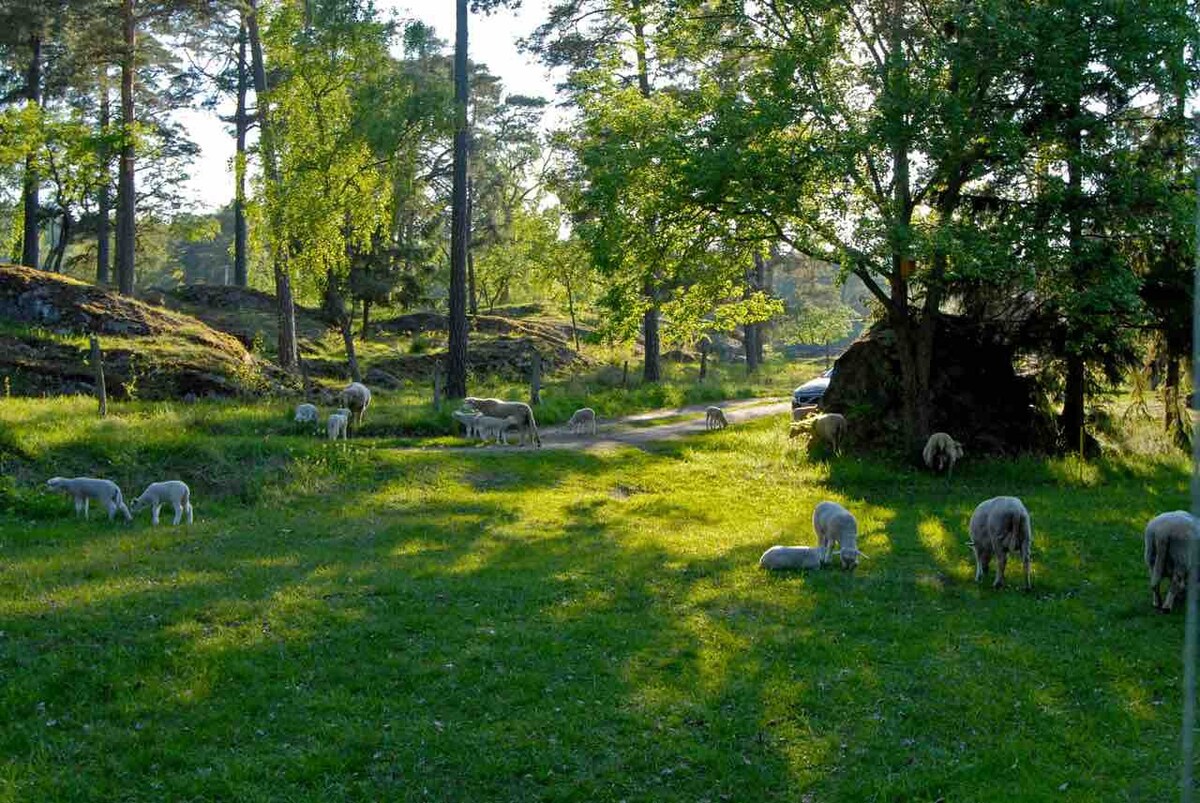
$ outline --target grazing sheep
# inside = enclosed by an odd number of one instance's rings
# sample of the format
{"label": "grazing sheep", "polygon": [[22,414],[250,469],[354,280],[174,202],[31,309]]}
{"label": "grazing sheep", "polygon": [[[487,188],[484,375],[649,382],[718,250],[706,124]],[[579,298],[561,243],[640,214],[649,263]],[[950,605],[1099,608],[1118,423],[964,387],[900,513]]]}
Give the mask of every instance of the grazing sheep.
{"label": "grazing sheep", "polygon": [[89,518],[89,503],[92,498],[105,506],[110,521],[114,518],[115,512],[120,511],[128,521],[132,519],[130,511],[124,502],[121,490],[115,483],[109,480],[84,477],[69,478],[55,477],[47,481],[47,486],[54,490],[64,492],[73,498],[76,514],[83,513],[85,520]]}
{"label": "grazing sheep", "polygon": [[998,558],[994,587],[999,588],[1003,585],[1008,552],[1020,553],[1024,567],[1025,589],[1031,591],[1031,554],[1032,531],[1029,513],[1021,501],[1016,497],[1001,496],[984,501],[977,506],[970,519],[969,528],[972,547],[976,558],[977,568],[975,578],[977,583],[988,570],[989,564],[993,554]]}
{"label": "grazing sheep", "polygon": [[593,436],[597,434],[596,412],[591,408],[586,407],[578,410],[573,414],[568,423],[568,427],[571,431],[576,433],[587,432],[589,428]]}
{"label": "grazing sheep", "polygon": [[475,438],[480,437],[478,426],[478,419],[482,416],[478,413],[473,411],[458,410],[451,413],[453,419],[462,425],[464,430],[463,435],[468,438]]}
{"label": "grazing sheep", "polygon": [[327,421],[327,433],[329,440],[336,441],[339,436],[344,440],[347,438],[347,431],[349,423],[349,419],[344,415],[335,413],[330,415]]}
{"label": "grazing sheep", "polygon": [[350,420],[354,425],[356,429],[361,426],[365,412],[371,401],[371,391],[364,385],[358,382],[353,382],[342,391],[342,398],[345,405],[351,412]]}
{"label": "grazing sheep", "polygon": [[133,501],[132,510],[136,512],[147,506],[151,506],[151,516],[152,524],[157,525],[159,521],[159,510],[165,504],[170,504],[175,512],[173,524],[177,526],[186,511],[187,524],[193,524],[193,509],[190,503],[190,491],[187,485],[180,481],[173,480],[153,483],[148,486],[138,498]]}
{"label": "grazing sheep", "polygon": [[764,552],[760,559],[759,564],[761,568],[774,570],[787,569],[818,569],[825,563],[823,550],[818,547],[794,546],[784,546],[776,545]]}
{"label": "grazing sheep", "polygon": [[310,403],[303,403],[296,406],[294,421],[306,423],[318,423],[319,419],[318,409]]}
{"label": "grazing sheep", "polygon": [[[1175,511],[1158,515],[1147,524],[1144,534],[1144,558],[1148,568],[1154,607],[1165,612],[1171,611],[1177,598],[1185,593],[1190,572],[1192,541],[1197,537],[1195,522],[1187,511]],[[1170,578],[1165,603],[1161,594],[1161,580]]]}
{"label": "grazing sheep", "polygon": [[853,515],[841,505],[831,501],[823,501],[815,507],[812,515],[813,527],[818,539],[818,546],[823,556],[823,563],[830,563],[836,545],[840,551],[840,558],[843,568],[853,570],[857,565],[858,559],[862,555],[857,548],[857,522]]}
{"label": "grazing sheep", "polygon": [[723,410],[715,406],[711,406],[706,409],[705,418],[705,424],[706,430],[723,429],[728,426],[728,421]]}
{"label": "grazing sheep", "polygon": [[503,419],[515,418],[520,431],[520,444],[525,445],[527,435],[540,448],[541,442],[533,412],[530,406],[523,402],[512,402],[491,398],[483,398],[469,397],[463,401],[470,408],[478,411],[486,416]]}
{"label": "grazing sheep", "polygon": [[841,414],[832,413],[808,416],[798,422],[791,424],[789,431],[789,438],[794,438],[805,432],[811,432],[831,447],[835,453],[841,454],[841,445],[847,430],[847,421]]}
{"label": "grazing sheep", "polygon": [[506,432],[509,428],[521,426],[516,416],[501,418],[493,416],[480,415],[475,418],[475,423],[480,436],[485,442],[490,438],[496,443],[508,444]]}
{"label": "grazing sheep", "polygon": [[963,457],[963,446],[946,433],[937,431],[930,436],[923,450],[923,459],[926,466],[936,472],[947,471],[947,479],[952,475],[953,468],[957,460]]}

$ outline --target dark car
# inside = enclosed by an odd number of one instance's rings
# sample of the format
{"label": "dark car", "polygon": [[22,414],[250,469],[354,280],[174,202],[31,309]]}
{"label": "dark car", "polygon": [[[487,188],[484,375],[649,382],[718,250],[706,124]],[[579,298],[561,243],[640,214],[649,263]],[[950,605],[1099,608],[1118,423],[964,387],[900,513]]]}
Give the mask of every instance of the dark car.
{"label": "dark car", "polygon": [[815,378],[805,383],[794,390],[791,404],[793,409],[798,407],[820,403],[829,384],[830,378],[834,374],[834,369],[830,368]]}

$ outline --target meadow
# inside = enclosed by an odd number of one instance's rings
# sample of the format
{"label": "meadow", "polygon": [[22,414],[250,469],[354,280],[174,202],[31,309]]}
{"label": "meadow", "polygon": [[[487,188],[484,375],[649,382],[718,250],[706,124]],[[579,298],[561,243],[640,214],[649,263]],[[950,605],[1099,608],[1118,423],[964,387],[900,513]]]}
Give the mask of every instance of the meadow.
{"label": "meadow", "polygon": [[[101,422],[87,399],[0,400],[0,771],[1,801],[526,801],[1144,801],[1168,799],[1177,787],[1183,619],[1152,611],[1141,554],[1141,529],[1154,513],[1187,507],[1188,462],[1163,450],[1084,463],[1071,459],[964,460],[950,484],[893,459],[810,454],[788,439],[783,417],[684,440],[595,452],[407,449],[386,424],[418,415],[384,394],[370,412],[365,437],[335,447],[293,429],[284,403],[120,404]],[[145,512],[131,524],[73,520],[70,501],[41,490],[47,476],[76,473],[110,476],[132,497],[150,480],[179,476],[193,485],[196,524],[152,528]],[[1013,566],[1006,590],[977,585],[965,527],[975,503],[999,493],[1024,498],[1034,523],[1034,592],[1022,592]],[[775,543],[814,543],[809,516],[815,502],[838,499],[858,515],[865,559],[856,572],[767,575],[755,563]]]}

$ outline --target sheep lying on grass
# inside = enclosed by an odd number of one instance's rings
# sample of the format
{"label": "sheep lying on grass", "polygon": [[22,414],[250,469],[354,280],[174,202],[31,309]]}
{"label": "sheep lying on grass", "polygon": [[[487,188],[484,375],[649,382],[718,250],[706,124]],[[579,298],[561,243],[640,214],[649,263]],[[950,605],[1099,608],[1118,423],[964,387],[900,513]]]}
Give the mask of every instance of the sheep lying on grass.
{"label": "sheep lying on grass", "polygon": [[1029,513],[1019,498],[1001,496],[984,501],[977,506],[970,519],[969,529],[977,566],[975,577],[977,583],[988,570],[991,557],[997,556],[997,569],[993,587],[998,588],[1003,586],[1008,552],[1019,553],[1022,557],[1026,590],[1031,590],[1031,556],[1032,529]]}
{"label": "sheep lying on grass", "polygon": [[348,417],[342,414],[334,413],[329,416],[326,426],[329,440],[336,441],[339,436],[344,440],[347,438],[347,432],[349,421]]}
{"label": "sheep lying on grass", "polygon": [[55,477],[47,481],[47,486],[54,490],[63,492],[73,498],[76,514],[83,513],[85,520],[89,518],[89,502],[93,499],[105,506],[110,521],[114,518],[115,512],[120,511],[128,521],[132,519],[131,512],[124,502],[121,490],[115,483],[109,480],[84,477],[69,478]]}
{"label": "sheep lying on grass", "polygon": [[296,406],[294,421],[300,423],[317,423],[319,419],[318,409],[312,404],[308,403],[303,403]]}
{"label": "sheep lying on grass", "polygon": [[789,438],[794,438],[806,432],[812,432],[832,449],[837,454],[841,454],[841,445],[847,430],[847,421],[841,414],[830,413],[807,417],[800,421],[792,423],[789,430]]}
{"label": "sheep lying on grass", "polygon": [[952,476],[953,468],[958,459],[963,457],[963,447],[945,432],[936,432],[929,437],[922,454],[925,465],[935,472],[947,471],[947,477]]}
{"label": "sheep lying on grass", "polygon": [[350,420],[356,428],[361,426],[365,412],[371,401],[371,391],[364,385],[354,381],[342,391],[342,399],[347,408],[351,411]]}
{"label": "sheep lying on grass", "polygon": [[818,546],[823,556],[823,563],[830,563],[836,547],[840,550],[840,558],[843,568],[853,570],[857,565],[858,559],[862,556],[857,547],[857,522],[853,515],[841,505],[831,501],[823,501],[814,508],[812,519],[814,530],[818,538]]}
{"label": "sheep lying on grass", "polygon": [[[1197,536],[1195,522],[1187,511],[1173,511],[1156,516],[1147,524],[1144,534],[1144,558],[1148,568],[1154,608],[1170,613],[1178,596],[1185,594],[1190,571],[1192,542]],[[1169,579],[1168,591],[1164,602],[1161,592],[1161,584],[1164,579]]]}
{"label": "sheep lying on grass", "polygon": [[578,410],[574,413],[568,422],[568,428],[575,433],[586,433],[589,429],[593,436],[597,434],[597,424],[595,411],[591,408],[586,407]]}
{"label": "sheep lying on grass", "polygon": [[794,546],[786,546],[776,545],[765,551],[761,557],[759,563],[760,567],[773,570],[792,569],[818,569],[824,564],[824,554],[822,549],[818,547]]}
{"label": "sheep lying on grass", "polygon": [[728,426],[728,421],[723,410],[715,406],[711,406],[706,409],[705,420],[705,426],[706,430],[723,429]]}
{"label": "sheep lying on grass", "polygon": [[480,412],[485,416],[502,419],[513,418],[520,431],[520,444],[525,445],[527,436],[540,448],[541,442],[533,412],[528,403],[504,401],[499,399],[469,397],[463,401],[467,406]]}
{"label": "sheep lying on grass", "polygon": [[180,481],[173,480],[153,483],[148,486],[138,498],[133,501],[132,508],[135,513],[146,506],[150,506],[152,524],[157,525],[159,521],[159,510],[165,504],[170,504],[175,512],[173,524],[178,525],[182,517],[186,512],[187,524],[193,524],[193,509],[190,503],[190,491],[187,485]]}
{"label": "sheep lying on grass", "polygon": [[453,419],[463,426],[463,437],[472,438],[480,437],[478,423],[478,419],[482,416],[476,411],[458,410],[451,413]]}

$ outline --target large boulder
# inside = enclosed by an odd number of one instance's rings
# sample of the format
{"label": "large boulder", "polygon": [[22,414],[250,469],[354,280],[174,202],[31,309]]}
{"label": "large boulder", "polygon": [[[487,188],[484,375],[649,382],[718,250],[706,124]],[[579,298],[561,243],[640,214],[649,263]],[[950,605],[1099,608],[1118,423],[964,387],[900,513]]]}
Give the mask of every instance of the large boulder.
{"label": "large boulder", "polygon": [[[1054,448],[1053,422],[1040,410],[1038,387],[1033,379],[1016,373],[1012,348],[994,337],[985,328],[959,317],[941,316],[934,336],[930,419],[932,431],[946,431],[965,445],[968,454],[1011,454],[1029,451],[1048,451]],[[849,421],[849,444],[862,448],[903,449],[902,379],[895,334],[885,323],[879,323],[840,357],[821,406],[827,411],[843,413]]]}

